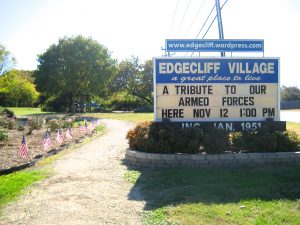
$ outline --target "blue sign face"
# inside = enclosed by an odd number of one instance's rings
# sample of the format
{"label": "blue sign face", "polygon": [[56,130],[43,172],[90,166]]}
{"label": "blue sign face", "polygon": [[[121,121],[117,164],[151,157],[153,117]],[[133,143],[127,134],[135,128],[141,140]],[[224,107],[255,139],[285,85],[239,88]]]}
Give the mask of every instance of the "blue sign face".
{"label": "blue sign face", "polygon": [[278,83],[279,65],[279,58],[176,58],[172,58],[154,58],[154,65],[156,84],[163,83]]}
{"label": "blue sign face", "polygon": [[214,39],[203,39],[199,40],[195,39],[166,39],[166,51],[177,52],[264,52],[264,40],[251,40],[229,39],[224,40]]}

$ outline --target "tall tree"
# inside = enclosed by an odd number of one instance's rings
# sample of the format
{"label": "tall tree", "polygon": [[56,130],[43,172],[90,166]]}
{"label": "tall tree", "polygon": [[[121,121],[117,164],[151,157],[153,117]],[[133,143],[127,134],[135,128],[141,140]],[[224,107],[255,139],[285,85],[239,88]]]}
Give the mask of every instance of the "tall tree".
{"label": "tall tree", "polygon": [[133,95],[142,99],[151,105],[153,102],[152,92],[153,90],[153,69],[152,61],[148,60],[142,64],[140,63],[138,57],[132,57],[121,62],[118,66],[118,71],[116,75],[111,83],[112,89],[115,91],[126,91]]}
{"label": "tall tree", "polygon": [[12,55],[4,46],[0,44],[0,76],[1,76],[5,73],[12,69],[15,66],[16,62],[15,58]]}
{"label": "tall tree", "polygon": [[38,90],[44,95],[48,96],[59,95],[64,95],[69,97],[69,108],[74,114],[75,110],[75,102],[77,101],[90,103],[92,97],[99,94],[102,88],[105,88],[106,83],[113,74],[115,69],[115,60],[112,59],[107,49],[91,38],[86,38],[82,36],[78,36],[74,37],[60,39],[58,43],[53,45],[44,53],[39,56],[38,61],[39,63],[38,68],[34,75]]}
{"label": "tall tree", "polygon": [[25,75],[24,77],[24,71],[15,70],[11,70],[0,77],[0,105],[7,106],[32,106],[37,100],[40,94],[36,91],[35,86]]}
{"label": "tall tree", "polygon": [[300,89],[297,87],[289,87],[283,86],[281,90],[281,100],[283,101],[300,100]]}

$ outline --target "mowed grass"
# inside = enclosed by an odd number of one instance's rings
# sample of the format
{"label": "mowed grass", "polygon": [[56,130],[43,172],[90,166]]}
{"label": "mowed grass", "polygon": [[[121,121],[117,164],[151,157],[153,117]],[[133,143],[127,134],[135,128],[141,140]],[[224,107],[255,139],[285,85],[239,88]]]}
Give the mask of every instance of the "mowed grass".
{"label": "mowed grass", "polygon": [[148,121],[153,121],[154,119],[154,114],[152,113],[134,113],[128,112],[130,113],[94,113],[82,114],[85,116],[90,116],[98,118],[113,119],[120,120],[137,123],[139,122]]}
{"label": "mowed grass", "polygon": [[3,205],[9,202],[17,199],[25,188],[38,181],[46,177],[47,177],[47,172],[46,172],[42,170],[34,170],[30,169],[32,170],[27,170],[21,171],[7,175],[0,176],[0,210],[3,206]]}
{"label": "mowed grass", "polygon": [[148,169],[138,171],[130,170],[124,175],[127,179],[139,186],[146,203],[146,209],[151,211],[145,220],[145,224],[258,224],[300,224],[300,166],[287,166],[258,168],[189,168],[167,169],[152,170]]}
{"label": "mowed grass", "polygon": [[300,123],[291,122],[287,122],[286,125],[287,130],[293,131],[297,133],[295,134],[299,135],[297,136],[300,137]]}
{"label": "mowed grass", "polygon": [[0,112],[4,110],[6,108],[7,108],[15,113],[16,116],[23,116],[32,115],[47,114],[51,114],[51,112],[43,112],[42,113],[41,108],[24,107],[4,107],[0,106]]}

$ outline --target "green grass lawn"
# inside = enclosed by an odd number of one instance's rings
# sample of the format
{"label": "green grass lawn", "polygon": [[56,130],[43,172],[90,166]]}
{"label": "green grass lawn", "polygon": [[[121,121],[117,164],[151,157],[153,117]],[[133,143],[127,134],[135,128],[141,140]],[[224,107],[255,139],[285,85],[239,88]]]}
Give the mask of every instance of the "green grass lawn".
{"label": "green grass lawn", "polygon": [[295,131],[298,136],[300,137],[300,123],[291,122],[287,122],[287,125],[286,123],[287,130]]}
{"label": "green grass lawn", "polygon": [[[10,110],[12,110],[15,114],[17,116],[21,116],[34,115],[45,114],[49,114],[52,112],[43,112],[42,113],[41,108],[24,107],[7,107]],[[0,112],[6,108],[6,107],[2,107],[0,105]]]}
{"label": "green grass lawn", "polygon": [[130,170],[125,174],[125,178],[139,186],[146,202],[146,209],[151,211],[145,220],[145,224],[300,224],[300,166],[285,166],[283,167],[249,168],[238,168],[232,169],[224,168],[220,169],[214,168],[191,168],[165,169],[153,170],[147,169],[139,171]]}
{"label": "green grass lawn", "polygon": [[3,206],[3,205],[18,198],[18,196],[22,193],[23,189],[31,185],[31,184],[44,178],[48,175],[47,174],[46,172],[42,170],[36,170],[28,169],[30,170],[25,170],[14,173],[7,175],[0,176],[0,210]]}
{"label": "green grass lawn", "polygon": [[112,119],[121,120],[138,123],[138,122],[149,121],[153,121],[154,117],[154,114],[152,113],[90,113],[86,114],[83,115],[87,116],[90,116],[100,118]]}

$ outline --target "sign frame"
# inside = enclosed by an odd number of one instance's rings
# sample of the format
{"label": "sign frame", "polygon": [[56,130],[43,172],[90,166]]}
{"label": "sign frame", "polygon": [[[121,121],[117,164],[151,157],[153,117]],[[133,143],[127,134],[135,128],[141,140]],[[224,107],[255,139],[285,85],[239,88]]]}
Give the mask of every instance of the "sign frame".
{"label": "sign frame", "polygon": [[[277,117],[272,120],[276,121],[280,121],[280,57],[225,57],[227,58],[221,57],[154,57],[153,60],[153,72],[154,104],[154,122],[163,122],[163,119],[158,119],[157,116],[157,84],[156,75],[157,77],[156,70],[156,60],[198,60],[234,60],[245,60],[249,59],[252,60],[258,59],[259,60],[277,60],[278,64],[278,68],[277,80],[276,85],[277,83]],[[254,117],[256,118],[244,118],[246,119],[240,118],[213,118],[194,120],[182,120],[170,119],[170,122],[182,122],[180,123],[187,122],[213,122],[217,121],[222,122],[234,122],[257,121],[266,121],[270,119],[268,118],[260,118]],[[223,83],[226,84],[233,84],[231,83]],[[165,84],[169,84],[171,83],[167,83]],[[260,83],[255,83],[258,84]]]}

